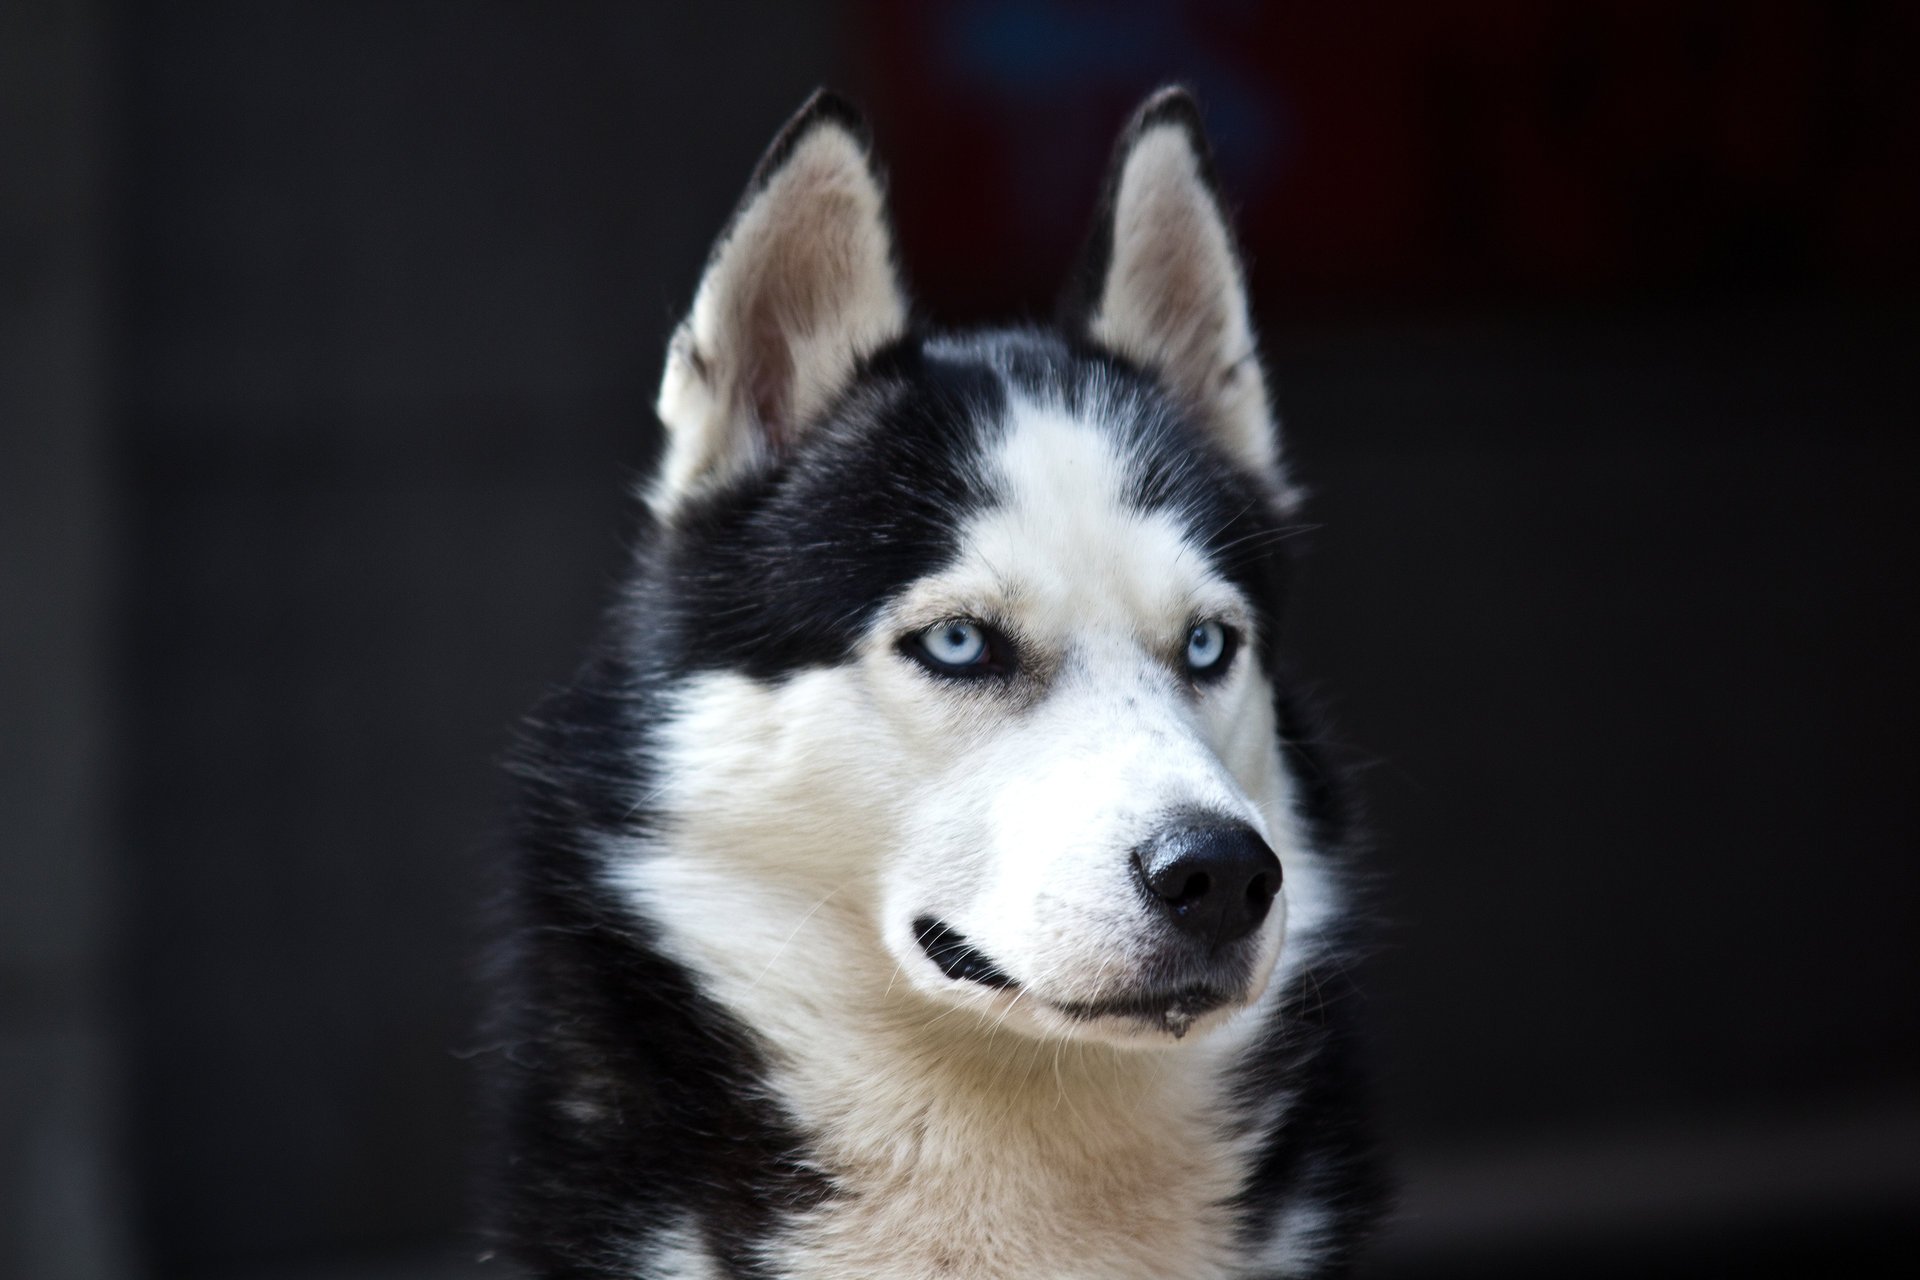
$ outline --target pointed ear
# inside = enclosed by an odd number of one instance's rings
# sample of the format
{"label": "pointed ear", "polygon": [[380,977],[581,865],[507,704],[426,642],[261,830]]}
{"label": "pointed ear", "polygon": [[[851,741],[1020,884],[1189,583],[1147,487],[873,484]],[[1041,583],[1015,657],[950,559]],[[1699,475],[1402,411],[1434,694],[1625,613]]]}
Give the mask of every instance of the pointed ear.
{"label": "pointed ear", "polygon": [[1140,107],[1118,141],[1095,223],[1061,311],[1065,325],[1072,331],[1157,373],[1200,417],[1230,454],[1264,476],[1280,479],[1277,434],[1258,357],[1241,264],[1217,192],[1197,104],[1184,88],[1160,89]]}
{"label": "pointed ear", "polygon": [[882,183],[870,157],[867,131],[857,111],[835,96],[820,91],[787,123],[759,163],[739,206],[714,247],[690,313],[671,340],[656,410],[668,431],[667,451],[649,501],[663,517],[689,494],[731,477],[792,445],[810,428],[850,380],[859,359],[905,332],[909,307],[896,275]]}

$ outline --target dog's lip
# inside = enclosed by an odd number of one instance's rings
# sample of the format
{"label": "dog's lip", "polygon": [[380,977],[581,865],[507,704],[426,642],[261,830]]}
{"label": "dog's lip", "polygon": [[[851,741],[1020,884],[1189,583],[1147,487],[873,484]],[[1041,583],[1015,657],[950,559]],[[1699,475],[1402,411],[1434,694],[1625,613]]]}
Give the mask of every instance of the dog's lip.
{"label": "dog's lip", "polygon": [[1019,984],[964,936],[942,921],[930,916],[921,916],[913,922],[914,934],[922,949],[944,975],[957,981],[967,981],[991,988],[1010,989]]}
{"label": "dog's lip", "polygon": [[1156,1019],[1170,1006],[1178,1006],[1200,1015],[1235,1002],[1237,998],[1234,994],[1210,985],[1195,984],[1177,988],[1143,991],[1089,1001],[1051,1001],[1054,1006],[1070,1016],[1084,1021],[1104,1017],[1132,1017]]}
{"label": "dog's lip", "polygon": [[1172,988],[1147,990],[1089,1001],[1048,1001],[1051,1006],[1071,1020],[1089,1022],[1107,1018],[1123,1019],[1152,1025],[1180,1039],[1199,1018],[1241,1002],[1243,995],[1207,984],[1190,984]]}

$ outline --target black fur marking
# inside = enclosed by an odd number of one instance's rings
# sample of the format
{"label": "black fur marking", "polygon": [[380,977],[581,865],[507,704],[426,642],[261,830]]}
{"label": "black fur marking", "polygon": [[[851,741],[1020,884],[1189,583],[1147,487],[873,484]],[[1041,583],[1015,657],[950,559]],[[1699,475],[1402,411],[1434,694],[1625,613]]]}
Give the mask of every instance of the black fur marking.
{"label": "black fur marking", "polygon": [[1339,920],[1312,938],[1309,962],[1285,991],[1264,1033],[1242,1061],[1233,1087],[1240,1114],[1256,1118],[1274,1099],[1287,1099],[1286,1122],[1272,1133],[1237,1201],[1244,1240],[1251,1246],[1269,1235],[1284,1208],[1302,1204],[1324,1210],[1324,1227],[1315,1237],[1315,1277],[1350,1275],[1362,1249],[1392,1205],[1392,1190],[1370,1124],[1366,1046],[1358,1025],[1362,1002],[1350,968],[1368,950],[1370,893],[1357,864],[1368,838],[1352,802],[1348,767],[1323,741],[1318,708],[1295,688],[1284,665],[1272,672],[1282,752],[1296,786],[1297,808],[1308,842],[1318,850],[1329,873],[1338,877],[1346,908]]}
{"label": "black fur marking", "polygon": [[648,548],[653,570],[643,575],[638,606],[663,646],[655,657],[673,670],[729,669],[763,679],[846,660],[878,608],[906,585],[952,560],[963,523],[998,500],[986,471],[987,456],[1005,424],[1007,383],[1031,399],[1055,402],[1114,433],[1130,465],[1130,498],[1141,510],[1170,510],[1191,529],[1227,579],[1261,610],[1262,660],[1271,663],[1284,591],[1284,558],[1272,552],[1292,531],[1265,482],[1232,463],[1146,374],[1117,356],[1040,331],[1007,329],[958,339],[911,336],[872,355],[852,390],[780,460],[690,500]]}
{"label": "black fur marking", "polygon": [[690,502],[652,546],[637,594],[662,665],[681,672],[723,668],[770,680],[806,667],[844,662],[879,607],[902,588],[953,558],[964,519],[992,503],[993,495],[981,481],[980,455],[1005,414],[1004,389],[980,366],[927,357],[916,344],[904,343],[877,355],[857,392],[841,402],[784,460]]}
{"label": "black fur marking", "polygon": [[1310,969],[1288,989],[1262,1040],[1245,1057],[1234,1085],[1241,1114],[1255,1116],[1275,1099],[1287,1099],[1286,1121],[1271,1136],[1235,1202],[1244,1240],[1251,1249],[1270,1234],[1286,1208],[1303,1205],[1325,1210],[1325,1223],[1314,1239],[1314,1276],[1342,1276],[1352,1271],[1360,1248],[1385,1214],[1391,1197],[1370,1130],[1362,1055],[1353,1023],[1357,999],[1344,969]]}
{"label": "black fur marking", "polygon": [[1360,825],[1358,816],[1351,811],[1350,788],[1343,780],[1346,770],[1325,738],[1321,712],[1300,690],[1286,663],[1280,661],[1273,673],[1276,718],[1283,752],[1296,787],[1297,809],[1316,848],[1337,849],[1354,839],[1350,833]]}
{"label": "black fur marking", "polygon": [[987,956],[951,927],[931,917],[920,917],[913,922],[915,936],[921,947],[947,977],[961,981],[969,981],[996,988],[1010,988],[1018,985]]}
{"label": "black fur marking", "polygon": [[572,688],[551,698],[535,716],[514,765],[523,787],[506,967],[511,975],[495,1031],[501,1126],[510,1161],[493,1216],[506,1251],[541,1275],[597,1280],[636,1275],[637,1246],[659,1230],[691,1227],[730,1276],[752,1280],[763,1275],[753,1248],[790,1215],[822,1204],[833,1192],[791,1119],[768,1096],[764,1051],[752,1033],[700,992],[692,976],[657,950],[646,928],[597,883],[605,843],[644,837],[649,816],[632,802],[647,786],[639,730],[650,710],[645,683],[625,660],[611,655],[589,664]]}

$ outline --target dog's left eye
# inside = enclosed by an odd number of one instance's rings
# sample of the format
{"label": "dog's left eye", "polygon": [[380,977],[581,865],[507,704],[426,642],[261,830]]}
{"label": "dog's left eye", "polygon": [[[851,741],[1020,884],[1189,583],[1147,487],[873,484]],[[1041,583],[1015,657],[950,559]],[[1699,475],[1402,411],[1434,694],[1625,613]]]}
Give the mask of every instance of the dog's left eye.
{"label": "dog's left eye", "polygon": [[1193,624],[1188,634],[1185,658],[1189,671],[1196,677],[1204,678],[1224,672],[1235,648],[1236,634],[1232,629],[1217,621],[1203,621]]}
{"label": "dog's left eye", "polygon": [[940,623],[908,636],[901,646],[903,651],[937,674],[963,677],[1001,673],[1009,668],[1010,645],[997,632],[983,623],[966,619],[955,619]]}

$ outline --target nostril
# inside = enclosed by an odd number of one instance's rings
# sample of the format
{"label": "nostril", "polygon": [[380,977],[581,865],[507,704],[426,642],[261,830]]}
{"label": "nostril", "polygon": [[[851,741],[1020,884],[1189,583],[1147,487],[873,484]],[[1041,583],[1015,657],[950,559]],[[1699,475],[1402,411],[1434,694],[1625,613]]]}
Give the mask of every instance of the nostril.
{"label": "nostril", "polygon": [[1278,877],[1264,872],[1249,883],[1246,893],[1249,908],[1255,913],[1256,920],[1263,916],[1270,907],[1278,889]]}
{"label": "nostril", "polygon": [[1135,855],[1144,887],[1156,898],[1177,928],[1215,947],[1245,936],[1263,923],[1280,888],[1281,872],[1277,858],[1253,829],[1243,823],[1211,821],[1179,824],[1163,831]]}

